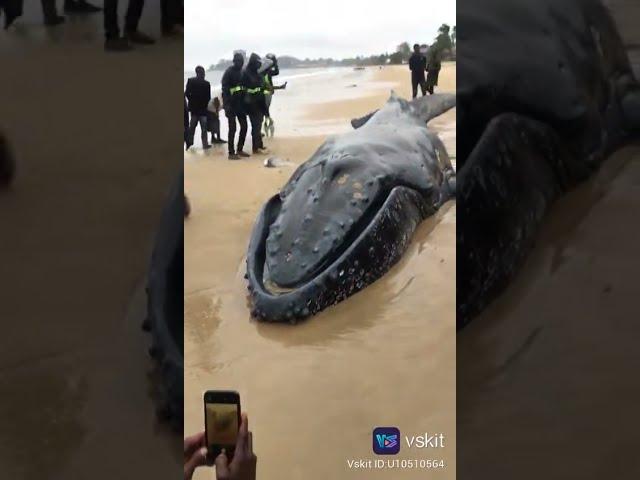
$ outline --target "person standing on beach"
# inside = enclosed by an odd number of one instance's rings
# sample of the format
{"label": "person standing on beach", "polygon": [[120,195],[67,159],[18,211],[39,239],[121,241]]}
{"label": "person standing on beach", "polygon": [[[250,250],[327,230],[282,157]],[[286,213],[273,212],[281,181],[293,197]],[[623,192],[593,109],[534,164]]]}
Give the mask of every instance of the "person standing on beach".
{"label": "person standing on beach", "polygon": [[[221,80],[223,105],[228,122],[228,155],[229,160],[236,160],[242,157],[248,157],[251,156],[243,151],[244,144],[247,132],[247,122],[244,104],[244,88],[242,84],[242,67],[245,59],[241,53],[235,53],[233,59],[233,63],[225,72]],[[240,129],[237,146],[234,150],[235,143],[236,121],[240,124]]]}
{"label": "person standing on beach", "polygon": [[420,51],[420,45],[416,43],[413,47],[413,53],[409,60],[409,67],[411,71],[412,79],[412,94],[413,98],[417,98],[417,90],[419,84],[423,96],[426,96],[427,88],[425,77],[426,65],[426,59]]}
{"label": "person standing on beach", "polygon": [[200,124],[202,144],[204,149],[210,148],[208,141],[207,119],[208,111],[208,106],[211,99],[211,87],[209,82],[205,80],[205,69],[201,66],[197,66],[195,70],[196,76],[188,79],[185,91],[185,96],[188,101],[188,108],[191,115],[189,127],[189,136],[186,149],[188,150],[193,144],[196,126]]}
{"label": "person standing on beach", "polygon": [[263,145],[261,132],[262,122],[265,112],[265,101],[263,87],[264,87],[263,80],[258,71],[261,65],[260,57],[256,53],[252,53],[249,59],[247,66],[242,75],[242,84],[245,89],[245,102],[251,125],[252,149],[254,154],[266,149]]}
{"label": "person standing on beach", "polygon": [[264,82],[264,87],[263,92],[265,101],[264,116],[264,125],[265,135],[273,137],[274,131],[274,123],[270,113],[270,108],[272,97],[276,90],[282,89],[286,89],[287,81],[282,85],[277,86],[273,84],[273,77],[279,75],[279,69],[276,56],[273,54],[267,54],[265,57],[273,63],[262,73]]}
{"label": "person standing on beach", "polygon": [[128,51],[132,49],[132,43],[148,45],[155,43],[154,39],[138,30],[138,26],[144,5],[144,0],[129,0],[125,21],[125,36],[121,38],[118,23],[118,0],[104,0],[104,24],[106,40],[104,48],[108,51]]}
{"label": "person standing on beach", "polygon": [[428,73],[427,75],[426,84],[427,91],[432,95],[434,94],[434,87],[438,85],[438,81],[439,73],[441,69],[441,54],[438,49],[434,49],[430,56],[430,58],[426,68]]}

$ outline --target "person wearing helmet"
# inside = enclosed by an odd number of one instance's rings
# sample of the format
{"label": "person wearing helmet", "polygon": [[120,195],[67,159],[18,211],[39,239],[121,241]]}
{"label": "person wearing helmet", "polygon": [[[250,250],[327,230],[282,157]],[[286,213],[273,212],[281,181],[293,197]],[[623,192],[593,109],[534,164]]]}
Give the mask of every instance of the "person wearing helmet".
{"label": "person wearing helmet", "polygon": [[[245,90],[242,81],[242,68],[244,61],[244,56],[239,52],[235,52],[233,58],[233,64],[227,68],[221,80],[223,105],[228,122],[228,155],[229,160],[236,160],[242,157],[250,157],[243,150],[247,132],[247,122],[244,101]],[[236,123],[240,123],[240,131],[237,145],[237,149],[234,149],[235,143]]]}
{"label": "person wearing helmet", "polygon": [[256,53],[252,53],[250,57],[246,68],[242,74],[242,84],[245,90],[245,103],[250,121],[251,125],[252,149],[254,154],[266,149],[263,145],[261,131],[262,121],[265,111],[265,103],[263,86],[263,80],[259,73],[259,69],[261,65],[261,59]]}

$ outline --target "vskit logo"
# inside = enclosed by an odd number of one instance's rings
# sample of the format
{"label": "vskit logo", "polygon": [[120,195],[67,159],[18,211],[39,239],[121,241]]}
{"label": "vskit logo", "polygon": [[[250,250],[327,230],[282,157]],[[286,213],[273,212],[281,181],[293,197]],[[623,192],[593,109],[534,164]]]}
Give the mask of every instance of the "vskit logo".
{"label": "vskit logo", "polygon": [[398,428],[394,427],[376,427],[373,431],[372,437],[373,451],[378,455],[395,455],[399,453],[400,449],[400,432]]}

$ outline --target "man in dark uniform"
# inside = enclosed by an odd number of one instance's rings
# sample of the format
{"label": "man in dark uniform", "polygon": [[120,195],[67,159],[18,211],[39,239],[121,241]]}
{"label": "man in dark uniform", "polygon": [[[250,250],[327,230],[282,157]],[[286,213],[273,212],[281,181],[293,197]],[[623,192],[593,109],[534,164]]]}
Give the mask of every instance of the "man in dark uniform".
{"label": "man in dark uniform", "polygon": [[261,132],[262,122],[265,112],[265,100],[263,88],[264,84],[263,79],[258,71],[261,65],[260,57],[256,54],[252,53],[246,68],[242,75],[242,84],[245,90],[245,102],[251,125],[252,147],[253,153],[261,153],[265,148],[262,142],[262,136]]}
{"label": "man in dark uniform", "polygon": [[186,149],[188,150],[193,143],[196,126],[200,123],[202,145],[204,149],[210,148],[207,137],[208,135],[207,125],[208,105],[211,99],[211,87],[209,82],[205,80],[205,69],[201,66],[197,66],[195,70],[196,76],[188,79],[185,91],[185,96],[188,101],[188,108],[191,115],[189,126],[189,136]]}
{"label": "man in dark uniform", "polygon": [[[247,123],[244,104],[244,89],[242,85],[242,68],[244,61],[242,53],[235,53],[233,59],[233,63],[225,72],[221,81],[223,105],[228,122],[228,144],[229,160],[236,160],[240,157],[248,157],[251,156],[243,151],[244,144],[247,132]],[[236,119],[240,125],[240,131],[237,145],[237,149],[233,149],[235,145]]]}
{"label": "man in dark uniform", "polygon": [[118,25],[118,0],[104,0],[104,24],[106,40],[105,43],[105,49],[109,51],[127,51],[132,49],[131,43],[144,44],[146,45],[155,43],[155,39],[137,30],[144,4],[144,0],[129,0],[125,20],[124,37],[120,37],[120,33]]}
{"label": "man in dark uniform", "polygon": [[413,47],[413,53],[409,60],[409,67],[411,71],[412,81],[412,92],[413,98],[416,98],[418,85],[420,85],[423,97],[427,91],[425,76],[426,66],[426,58],[420,51],[420,45],[416,43]]}

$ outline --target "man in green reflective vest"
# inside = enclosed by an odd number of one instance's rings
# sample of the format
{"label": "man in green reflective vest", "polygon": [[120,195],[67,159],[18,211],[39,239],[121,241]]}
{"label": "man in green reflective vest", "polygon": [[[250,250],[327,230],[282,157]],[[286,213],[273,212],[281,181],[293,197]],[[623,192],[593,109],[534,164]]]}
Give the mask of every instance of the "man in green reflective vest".
{"label": "man in green reflective vest", "polygon": [[[221,80],[223,105],[228,122],[228,155],[229,160],[236,160],[242,157],[249,157],[250,155],[244,152],[243,149],[247,133],[247,122],[244,101],[245,90],[242,84],[242,68],[244,61],[242,53],[234,53],[232,66],[228,67]],[[236,150],[235,147],[236,119],[240,126],[240,131]]]}
{"label": "man in green reflective vest", "polygon": [[261,127],[265,109],[265,103],[263,87],[263,79],[258,71],[262,62],[257,54],[252,53],[249,59],[247,66],[242,75],[242,84],[245,89],[245,103],[251,124],[252,149],[254,153],[261,153],[265,148],[262,141]]}
{"label": "man in green reflective vest", "polygon": [[273,84],[273,77],[279,75],[279,69],[276,56],[273,54],[266,54],[266,59],[270,61],[271,65],[262,72],[264,83],[264,89],[263,89],[265,101],[264,126],[265,135],[273,137],[275,129],[273,120],[270,114],[270,107],[274,90],[285,89],[287,85],[287,81],[282,85],[277,86]]}

